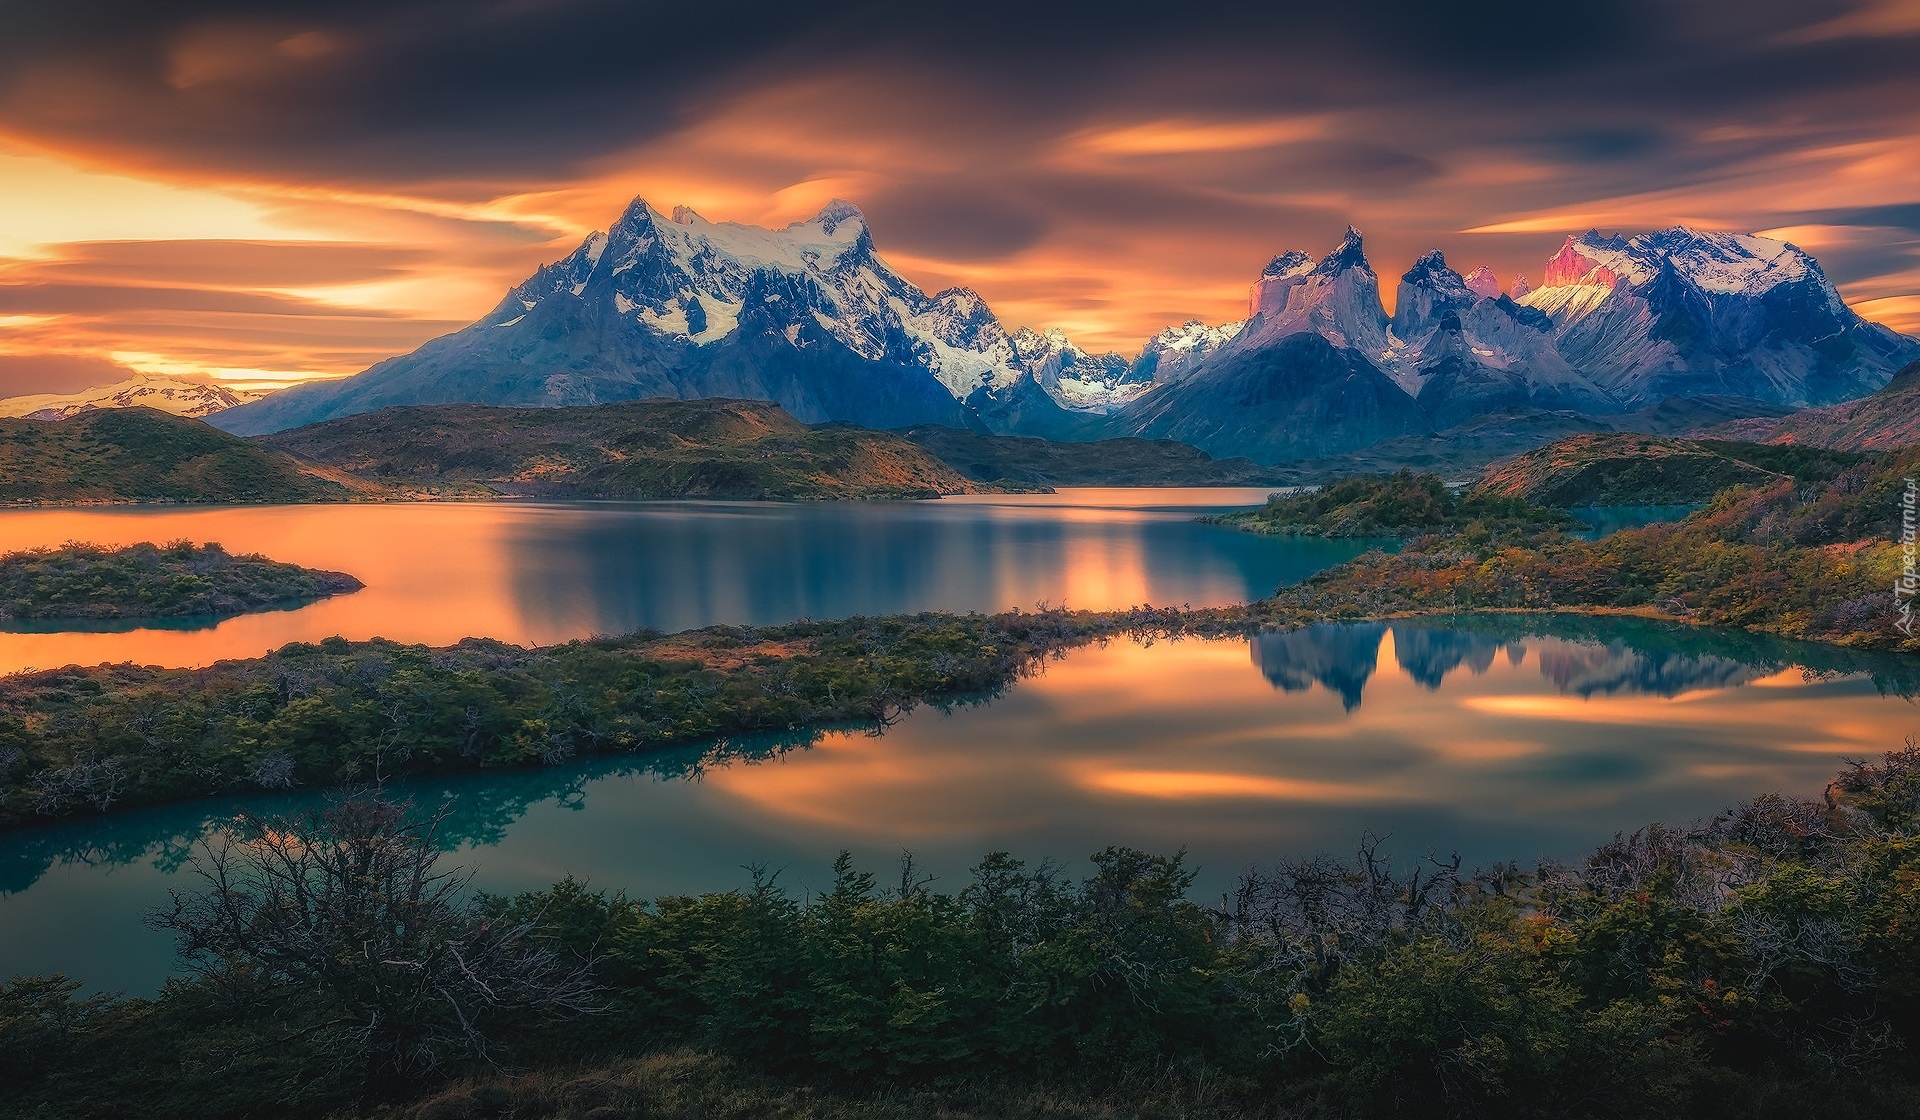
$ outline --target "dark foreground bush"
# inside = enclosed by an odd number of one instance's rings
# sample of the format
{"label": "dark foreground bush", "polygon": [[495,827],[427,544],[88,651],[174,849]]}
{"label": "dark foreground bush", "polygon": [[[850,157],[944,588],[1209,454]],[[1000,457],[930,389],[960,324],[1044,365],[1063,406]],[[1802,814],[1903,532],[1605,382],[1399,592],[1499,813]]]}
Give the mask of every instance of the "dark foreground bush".
{"label": "dark foreground bush", "polygon": [[[1778,1117],[1807,1115],[1912,1116],[1920,1109],[1920,834],[1920,748],[1846,770],[1819,801],[1764,797],[1687,828],[1652,827],[1617,839],[1578,864],[1462,870],[1454,863],[1396,864],[1371,840],[1349,862],[1320,857],[1249,870],[1217,908],[1191,901],[1184,859],[1115,848],[1096,854],[1084,878],[995,853],[955,892],[936,891],[908,857],[884,882],[841,859],[830,891],[801,897],[762,871],[737,891],[638,903],[567,880],[544,892],[420,908],[412,884],[432,880],[431,858],[388,860],[365,891],[310,891],[340,920],[310,921],[314,906],[240,882],[246,905],[226,904],[232,876],[164,915],[201,968],[152,999],[77,999],[69,981],[22,980],[0,989],[0,1114],[27,1116],[851,1116]],[[402,857],[411,836],[387,811],[275,823],[239,857],[258,863],[361,848],[347,835],[369,822]],[[562,992],[562,1000],[490,1003],[508,990]],[[316,950],[287,967],[289,936]]]}

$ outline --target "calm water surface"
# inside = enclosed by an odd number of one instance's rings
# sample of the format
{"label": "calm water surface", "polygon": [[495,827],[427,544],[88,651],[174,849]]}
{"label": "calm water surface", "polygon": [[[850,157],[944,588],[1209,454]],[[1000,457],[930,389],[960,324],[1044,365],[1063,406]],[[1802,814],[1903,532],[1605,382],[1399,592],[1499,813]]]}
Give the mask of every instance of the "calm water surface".
{"label": "calm water surface", "polygon": [[1093,609],[1154,605],[1215,605],[1248,600],[1365,551],[1366,542],[1273,539],[1193,522],[1195,513],[1261,503],[1265,489],[1068,490],[1056,495],[971,497],[922,502],[822,503],[444,503],[179,509],[0,511],[0,552],[78,540],[114,545],[185,538],[359,576],[366,589],[289,611],[80,633],[0,632],[0,672],[107,661],[198,665],[334,635],[446,644],[472,634],[536,644],[651,627],[671,631],[721,622],[749,624],[928,610],[991,611],[1046,603]]}
{"label": "calm water surface", "polygon": [[[1108,843],[1192,853],[1201,897],[1215,897],[1246,864],[1321,850],[1345,851],[1367,829],[1388,833],[1399,856],[1458,851],[1470,862],[1581,854],[1623,828],[1702,817],[1738,799],[1776,791],[1815,796],[1845,756],[1873,755],[1920,728],[1911,660],[1631,621],[1485,619],[1429,624],[1327,626],[1233,642],[1116,643],[1077,651],[995,699],[946,712],[923,708],[878,737],[854,728],[789,739],[737,741],[665,755],[404,786],[420,804],[454,803],[450,857],[495,891],[539,887],[569,873],[640,896],[731,888],[745,882],[744,864],[767,863],[795,888],[821,887],[841,847],[879,871],[909,848],[956,890],[972,862],[994,848],[1077,863]],[[194,841],[242,807],[283,810],[320,796],[312,793],[165,808],[0,835],[0,975],[65,971],[103,988],[152,989],[172,966],[168,940],[139,926],[140,915],[192,881],[178,872]]]}

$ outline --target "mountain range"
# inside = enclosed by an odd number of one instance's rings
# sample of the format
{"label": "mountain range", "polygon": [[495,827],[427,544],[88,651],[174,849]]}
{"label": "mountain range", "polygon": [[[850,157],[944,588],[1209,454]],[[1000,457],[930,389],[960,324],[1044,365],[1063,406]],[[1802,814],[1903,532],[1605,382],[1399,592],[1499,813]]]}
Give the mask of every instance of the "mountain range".
{"label": "mountain range", "polygon": [[782,230],[708,221],[682,206],[666,217],[637,199],[613,225],[518,285],[480,321],[349,379],[295,387],[217,414],[213,422],[240,435],[265,433],[394,405],[456,403],[562,406],[651,398],[737,397],[775,401],[804,423],[844,420],[879,429],[931,424],[1060,439],[1136,436],[1184,440],[1216,456],[1280,463],[1358,451],[1384,440],[1443,433],[1499,415],[1521,445],[1536,422],[1563,434],[1571,418],[1608,419],[1705,396],[1757,414],[1841,402],[1873,392],[1920,352],[1920,343],[1862,319],[1846,306],[1811,256],[1779,240],[1678,227],[1637,237],[1570,236],[1535,289],[1521,280],[1504,294],[1488,269],[1462,276],[1435,250],[1400,277],[1391,317],[1357,230],[1321,258],[1294,250],[1275,257],[1252,285],[1247,319],[1215,326],[1193,321],[1157,334],[1136,358],[1087,352],[1058,331],[1007,330],[978,293],[958,287],[928,295],[885,264],[861,211],[842,201]]}
{"label": "mountain range", "polygon": [[75,393],[27,395],[0,399],[0,416],[44,420],[58,420],[86,411],[108,408],[147,407],[180,416],[204,417],[265,396],[263,391],[238,389],[156,374],[138,373],[124,381]]}

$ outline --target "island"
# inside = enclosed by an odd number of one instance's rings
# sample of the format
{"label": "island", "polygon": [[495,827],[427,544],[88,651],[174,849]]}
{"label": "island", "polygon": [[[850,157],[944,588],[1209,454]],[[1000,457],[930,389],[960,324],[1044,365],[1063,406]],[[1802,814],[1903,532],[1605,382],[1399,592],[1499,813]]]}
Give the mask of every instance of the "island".
{"label": "island", "polygon": [[192,616],[226,616],[277,608],[359,590],[365,585],[352,575],[274,561],[258,554],[232,555],[216,542],[200,545],[184,540],[161,545],[140,543],[116,549],[81,543],[0,554],[0,622],[31,620],[159,619]]}

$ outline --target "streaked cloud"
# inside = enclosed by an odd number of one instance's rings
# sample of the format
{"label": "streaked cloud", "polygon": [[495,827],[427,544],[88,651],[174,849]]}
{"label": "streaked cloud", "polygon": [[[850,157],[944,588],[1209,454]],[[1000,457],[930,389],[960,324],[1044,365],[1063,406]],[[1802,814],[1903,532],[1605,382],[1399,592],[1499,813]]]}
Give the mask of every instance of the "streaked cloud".
{"label": "streaked cloud", "polygon": [[1506,0],[1460,9],[1402,0],[1357,7],[1268,0],[1182,11],[1116,9],[1091,22],[1075,9],[991,1],[910,13],[862,0],[809,8],[746,0],[711,11],[615,0],[295,0],[285,4],[81,0],[12,14],[0,61],[0,351],[291,377],[345,374],[480,314],[513,282],[611,220],[633,195],[717,219],[784,225],[841,196],[865,207],[884,255],[926,288],[971,284],[1012,324],[1065,327],[1087,345],[1127,350],[1171,322],[1237,318],[1250,277],[1276,251],[1329,249],[1349,221],[1361,227],[1386,290],[1415,255],[1438,246],[1459,266],[1534,273],[1565,232],[1670,226],[1795,230],[1863,312],[1908,331],[1919,328],[1920,146],[1920,0],[1827,0],[1795,6],[1709,0],[1682,6],[1615,0],[1561,7]]}

